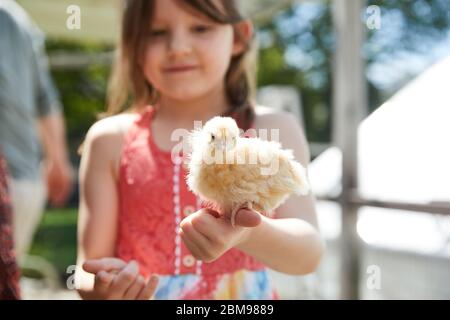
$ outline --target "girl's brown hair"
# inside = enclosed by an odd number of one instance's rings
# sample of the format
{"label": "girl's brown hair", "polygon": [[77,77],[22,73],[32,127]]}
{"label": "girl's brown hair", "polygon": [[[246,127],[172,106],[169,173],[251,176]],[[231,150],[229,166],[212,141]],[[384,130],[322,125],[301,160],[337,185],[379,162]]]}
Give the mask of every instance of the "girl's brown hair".
{"label": "girl's brown hair", "polygon": [[[108,106],[107,115],[118,114],[128,108],[150,104],[154,104],[158,98],[157,92],[146,79],[139,62],[145,48],[145,40],[148,30],[149,22],[152,17],[154,5],[154,0],[126,0],[124,6],[121,35],[115,62],[109,84],[107,102]],[[232,57],[225,79],[226,96],[230,105],[230,110],[226,115],[235,117],[241,127],[247,130],[254,118],[252,98],[255,91],[255,58],[256,48],[253,39],[246,43],[242,53]],[[222,10],[211,0],[177,0],[206,16],[215,22],[225,24],[236,24],[245,18],[240,14],[235,0],[219,0]],[[246,41],[243,37],[235,27],[235,34],[239,41]]]}

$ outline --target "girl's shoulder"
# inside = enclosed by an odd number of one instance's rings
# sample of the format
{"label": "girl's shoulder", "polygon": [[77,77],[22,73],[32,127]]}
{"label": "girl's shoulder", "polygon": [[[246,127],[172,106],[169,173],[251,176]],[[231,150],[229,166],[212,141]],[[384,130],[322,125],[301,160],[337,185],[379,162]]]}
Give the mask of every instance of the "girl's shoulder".
{"label": "girl's shoulder", "polygon": [[94,123],[88,131],[83,147],[83,154],[85,148],[94,152],[89,152],[91,156],[100,157],[105,161],[110,162],[117,168],[120,160],[122,147],[125,134],[134,122],[138,119],[139,115],[138,113],[124,113],[121,114],[104,118]]}
{"label": "girl's shoulder", "polygon": [[299,125],[299,121],[293,114],[286,111],[280,110],[266,106],[262,105],[256,105],[254,111],[255,109],[255,116],[254,127],[257,129],[273,129],[282,127],[288,130],[294,128]]}
{"label": "girl's shoulder", "polygon": [[123,136],[123,135],[139,117],[139,113],[123,113],[116,115],[107,117],[100,120],[94,123],[89,130],[87,136],[90,137],[103,138],[101,137]]}

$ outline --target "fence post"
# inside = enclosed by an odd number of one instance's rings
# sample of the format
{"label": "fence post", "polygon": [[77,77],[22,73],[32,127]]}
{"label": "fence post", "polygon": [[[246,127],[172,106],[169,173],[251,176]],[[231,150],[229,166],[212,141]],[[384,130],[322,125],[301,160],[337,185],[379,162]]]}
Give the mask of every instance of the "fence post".
{"label": "fence post", "polygon": [[341,299],[359,299],[360,252],[359,248],[360,244],[356,229],[358,206],[351,202],[351,195],[357,188],[357,127],[367,112],[366,84],[364,72],[364,62],[362,52],[362,47],[365,35],[362,20],[363,9],[365,4],[365,0],[334,0],[333,5],[333,19],[336,38],[336,48],[334,57],[333,88],[333,143],[341,149],[343,155],[342,174],[342,192],[339,198],[342,210],[341,259],[340,273],[341,291]]}

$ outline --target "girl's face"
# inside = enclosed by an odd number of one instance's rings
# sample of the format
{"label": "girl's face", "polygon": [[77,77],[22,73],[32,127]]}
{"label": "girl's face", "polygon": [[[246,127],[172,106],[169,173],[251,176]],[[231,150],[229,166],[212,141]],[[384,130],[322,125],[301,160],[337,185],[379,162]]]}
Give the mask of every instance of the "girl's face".
{"label": "girl's face", "polygon": [[224,80],[232,55],[238,52],[239,46],[234,40],[234,34],[233,27],[228,24],[219,24],[211,21],[188,8],[182,8],[173,0],[155,0],[154,14],[150,28],[143,60],[143,71],[146,78],[156,89],[161,96],[176,100],[185,101],[205,96],[209,93],[216,93],[224,88]]}

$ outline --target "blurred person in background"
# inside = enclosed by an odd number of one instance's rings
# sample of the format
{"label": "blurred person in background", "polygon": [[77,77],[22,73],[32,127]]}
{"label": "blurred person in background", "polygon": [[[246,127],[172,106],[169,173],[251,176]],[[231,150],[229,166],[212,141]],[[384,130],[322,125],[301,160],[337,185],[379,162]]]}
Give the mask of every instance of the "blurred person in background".
{"label": "blurred person in background", "polygon": [[20,298],[19,283],[19,269],[16,262],[13,243],[14,243],[12,233],[12,219],[10,202],[10,198],[8,190],[6,161],[5,162],[0,149],[0,300],[14,300]]}
{"label": "blurred person in background", "polygon": [[69,159],[65,141],[65,126],[58,95],[49,73],[45,48],[44,36],[27,14],[14,0],[0,0],[0,142],[11,176],[10,189],[16,251],[19,263],[28,250],[41,219],[47,196],[53,206],[63,206],[69,198],[73,183],[73,174]]}

